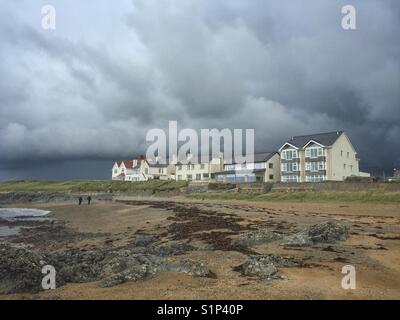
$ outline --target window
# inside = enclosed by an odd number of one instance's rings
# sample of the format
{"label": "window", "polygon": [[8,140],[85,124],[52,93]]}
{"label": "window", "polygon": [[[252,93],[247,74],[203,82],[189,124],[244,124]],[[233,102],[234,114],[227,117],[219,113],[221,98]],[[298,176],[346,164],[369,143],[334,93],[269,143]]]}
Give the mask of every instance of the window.
{"label": "window", "polygon": [[163,173],[163,169],[161,168],[159,168],[159,173]]}
{"label": "window", "polygon": [[209,174],[208,173],[204,173],[203,176],[203,178],[209,178]]}
{"label": "window", "polygon": [[343,164],[343,168],[346,169],[346,164]]}
{"label": "window", "polygon": [[148,168],[145,168],[145,174],[148,174],[148,170],[149,172]]}
{"label": "window", "polygon": [[298,182],[300,181],[299,176],[282,176],[282,182]]}
{"label": "window", "polygon": [[187,180],[192,180],[192,175],[190,174],[187,175]]}
{"label": "window", "polygon": [[343,150],[341,150],[341,156],[343,156]]}
{"label": "window", "polygon": [[306,162],[306,171],[314,171],[325,170],[325,162],[323,161],[319,161],[317,162]]}
{"label": "window", "polygon": [[116,169],[114,169],[114,174],[117,174],[118,170]]}
{"label": "window", "polygon": [[297,162],[293,162],[291,163],[283,163],[281,166],[281,171],[286,172],[291,172],[298,171],[298,164]]}
{"label": "window", "polygon": [[350,170],[353,171],[353,165],[350,165]]}
{"label": "window", "polygon": [[195,165],[192,164],[191,167],[192,171],[193,170],[195,169]]}
{"label": "window", "polygon": [[201,180],[201,174],[196,174],[196,180]]}
{"label": "window", "polygon": [[235,165],[229,164],[231,165],[225,165],[225,169],[226,171],[233,170],[235,169]]}
{"label": "window", "polygon": [[269,177],[270,180],[273,180],[274,179],[274,175],[272,174],[270,174]]}
{"label": "window", "polygon": [[347,158],[349,158],[349,152],[347,152]]}
{"label": "window", "polygon": [[273,169],[273,163],[269,163],[269,168],[272,169]]}
{"label": "window", "polygon": [[282,151],[282,159],[287,160],[291,160],[299,157],[298,156],[297,150],[289,149]]}
{"label": "window", "polygon": [[325,180],[325,176],[323,175],[309,175],[311,176],[306,176],[306,182],[321,182]]}
{"label": "window", "polygon": [[323,148],[319,147],[310,147],[305,150],[305,156],[311,158],[316,158],[322,156],[323,156]]}
{"label": "window", "polygon": [[200,166],[200,169],[204,169],[205,167],[204,163],[203,165],[202,163]]}
{"label": "window", "polygon": [[190,170],[191,168],[191,166],[189,165],[187,165],[187,170]]}
{"label": "window", "polygon": [[178,180],[182,180],[182,175],[178,175]]}
{"label": "window", "polygon": [[178,165],[177,168],[178,171],[182,170],[182,166],[180,165]]}
{"label": "window", "polygon": [[246,164],[244,162],[242,165],[241,163],[241,168],[244,169],[246,169]]}

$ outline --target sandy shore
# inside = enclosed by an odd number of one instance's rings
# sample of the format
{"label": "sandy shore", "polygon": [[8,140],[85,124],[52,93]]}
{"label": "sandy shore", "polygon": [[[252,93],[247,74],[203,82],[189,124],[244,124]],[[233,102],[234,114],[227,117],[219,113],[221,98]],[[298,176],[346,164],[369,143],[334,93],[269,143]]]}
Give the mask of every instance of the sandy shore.
{"label": "sandy shore", "polygon": [[[66,228],[83,234],[88,233],[96,236],[80,237],[59,241],[47,240],[54,250],[95,250],[101,248],[117,248],[132,244],[138,232],[154,235],[162,244],[174,240],[169,228],[174,221],[175,212],[159,205],[168,200],[190,208],[194,207],[240,218],[240,225],[266,228],[287,234],[293,233],[305,226],[333,219],[350,227],[350,236],[347,240],[331,244],[322,244],[298,248],[286,248],[274,242],[252,246],[251,250],[260,254],[271,253],[299,258],[307,262],[308,266],[284,268],[279,270],[286,280],[263,280],[242,275],[232,268],[246,261],[248,254],[234,250],[225,249],[219,250],[201,249],[187,252],[179,258],[188,258],[200,261],[214,273],[215,277],[195,277],[175,272],[161,272],[148,279],[127,282],[108,288],[101,288],[97,282],[83,283],[69,283],[54,290],[34,294],[28,293],[1,295],[0,299],[220,299],[400,299],[400,206],[387,204],[333,203],[286,203],[227,201],[197,201],[178,198],[138,199],[146,202],[130,204],[107,201],[99,201],[90,206],[67,202],[25,205],[21,204],[11,207],[32,207],[51,211],[50,217],[65,223]],[[226,238],[218,238],[208,241],[206,231],[193,229],[193,234],[182,228],[183,239],[178,239],[201,248],[211,244],[218,246],[217,242]],[[341,287],[342,267],[348,264],[356,266],[356,290],[345,290]],[[31,245],[39,247],[44,245],[33,241]],[[154,207],[148,200],[157,201],[158,205]],[[26,242],[32,239],[28,237],[21,240]],[[122,198],[118,200],[133,200],[130,198]],[[236,238],[234,233],[228,237]]]}

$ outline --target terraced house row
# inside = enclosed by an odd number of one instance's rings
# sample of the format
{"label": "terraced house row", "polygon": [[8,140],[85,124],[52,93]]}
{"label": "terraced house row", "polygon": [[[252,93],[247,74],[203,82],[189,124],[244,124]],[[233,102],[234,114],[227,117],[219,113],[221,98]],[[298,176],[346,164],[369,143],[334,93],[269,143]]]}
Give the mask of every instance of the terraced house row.
{"label": "terraced house row", "polygon": [[234,182],[309,182],[342,181],[351,176],[368,177],[369,173],[359,172],[359,159],[356,151],[347,134],[341,131],[299,136],[295,136],[286,141],[277,151],[267,152],[254,154],[251,162],[244,163],[226,162],[221,154],[206,163],[192,163],[190,153],[185,161],[180,161],[175,157],[170,161],[163,161],[167,163],[163,165],[159,159],[147,159],[140,157],[140,159],[116,161],[112,169],[112,179],[128,181],[146,181],[150,179],[199,181]]}

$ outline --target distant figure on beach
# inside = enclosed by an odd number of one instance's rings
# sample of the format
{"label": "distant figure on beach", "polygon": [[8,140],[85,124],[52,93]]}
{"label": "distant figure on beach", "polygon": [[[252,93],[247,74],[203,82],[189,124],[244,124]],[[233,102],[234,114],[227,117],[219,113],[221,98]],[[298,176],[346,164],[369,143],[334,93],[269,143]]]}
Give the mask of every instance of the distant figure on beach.
{"label": "distant figure on beach", "polygon": [[82,196],[81,198],[80,196],[78,199],[79,203],[79,205],[81,205],[83,200]]}
{"label": "distant figure on beach", "polygon": [[92,199],[91,196],[89,196],[87,197],[88,205],[90,205]]}

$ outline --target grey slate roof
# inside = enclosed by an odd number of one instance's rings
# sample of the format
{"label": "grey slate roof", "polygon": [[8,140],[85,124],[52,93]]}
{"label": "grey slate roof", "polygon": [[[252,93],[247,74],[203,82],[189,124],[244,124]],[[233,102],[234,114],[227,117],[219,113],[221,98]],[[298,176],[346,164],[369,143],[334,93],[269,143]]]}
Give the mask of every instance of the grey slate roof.
{"label": "grey slate roof", "polygon": [[332,132],[324,133],[313,134],[301,136],[295,136],[290,139],[284,143],[289,143],[299,148],[303,147],[311,140],[315,141],[325,146],[332,146],[338,138],[342,135],[344,131],[336,131]]}
{"label": "grey slate roof", "polygon": [[[255,153],[254,156],[253,154],[254,158],[252,163],[261,162],[265,162],[272,158],[277,152],[278,151],[274,151],[272,152]],[[233,163],[224,163],[227,164],[235,164],[235,162],[231,162]],[[232,160],[234,160],[233,158]]]}

